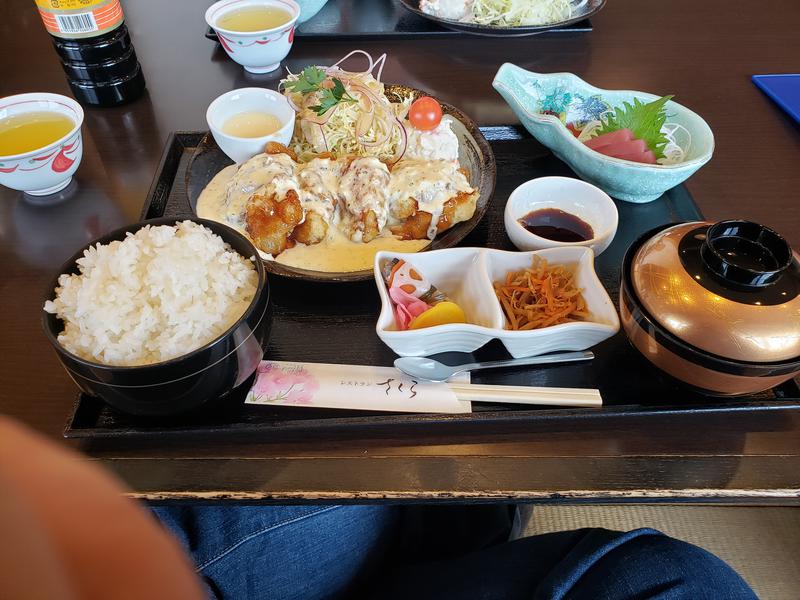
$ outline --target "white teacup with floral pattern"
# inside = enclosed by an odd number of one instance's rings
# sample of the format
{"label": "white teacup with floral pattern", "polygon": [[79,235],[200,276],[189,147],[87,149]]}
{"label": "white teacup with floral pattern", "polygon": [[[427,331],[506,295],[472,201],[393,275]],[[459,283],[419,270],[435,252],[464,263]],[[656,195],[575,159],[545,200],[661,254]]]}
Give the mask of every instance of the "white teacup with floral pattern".
{"label": "white teacup with floral pattern", "polygon": [[0,99],[0,119],[30,112],[56,112],[66,116],[75,124],[66,135],[43,147],[19,154],[0,156],[0,185],[38,196],[56,193],[66,187],[70,182],[81,161],[83,149],[82,145],[81,128],[84,116],[82,107],[72,98],[52,93],[27,93],[10,96]]}
{"label": "white teacup with floral pattern", "polygon": [[[293,0],[222,0],[209,7],[205,14],[206,22],[216,33],[220,43],[231,58],[251,73],[267,73],[278,69],[282,60],[287,56],[293,43],[296,23],[300,13],[300,6]],[[233,11],[260,6],[282,8],[291,15],[291,19],[278,27],[261,31],[245,32],[233,31],[218,27],[219,20],[225,15]]]}

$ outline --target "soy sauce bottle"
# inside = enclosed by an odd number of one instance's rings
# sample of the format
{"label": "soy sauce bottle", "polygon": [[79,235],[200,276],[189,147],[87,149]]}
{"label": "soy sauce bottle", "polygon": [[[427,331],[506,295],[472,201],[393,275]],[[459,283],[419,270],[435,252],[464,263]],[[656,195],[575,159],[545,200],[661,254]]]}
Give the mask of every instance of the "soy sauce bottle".
{"label": "soy sauce bottle", "polygon": [[79,102],[90,105],[113,106],[128,102],[140,96],[145,88],[145,80],[124,21],[124,14],[119,0],[35,0],[45,27],[52,37],[73,94]]}

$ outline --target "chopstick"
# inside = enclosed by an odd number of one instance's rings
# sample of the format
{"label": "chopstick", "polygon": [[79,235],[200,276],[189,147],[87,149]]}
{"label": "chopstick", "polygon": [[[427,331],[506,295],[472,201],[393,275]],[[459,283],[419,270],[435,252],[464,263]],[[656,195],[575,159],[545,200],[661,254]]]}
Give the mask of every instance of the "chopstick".
{"label": "chopstick", "polygon": [[601,407],[603,402],[598,389],[575,388],[538,387],[471,384],[451,382],[447,383],[460,401],[538,405],[572,407]]}

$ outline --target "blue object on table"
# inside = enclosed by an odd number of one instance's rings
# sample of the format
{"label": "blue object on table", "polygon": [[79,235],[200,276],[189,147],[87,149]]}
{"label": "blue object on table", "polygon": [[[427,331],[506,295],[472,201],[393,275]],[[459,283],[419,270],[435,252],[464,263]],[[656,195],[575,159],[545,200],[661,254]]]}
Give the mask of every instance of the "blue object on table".
{"label": "blue object on table", "polygon": [[765,75],[756,75],[752,76],[752,81],[766,94],[796,121],[800,124],[800,74],[769,74]]}
{"label": "blue object on table", "polygon": [[298,23],[303,23],[309,20],[317,14],[322,8],[326,4],[327,0],[296,0],[299,5],[301,10]]}

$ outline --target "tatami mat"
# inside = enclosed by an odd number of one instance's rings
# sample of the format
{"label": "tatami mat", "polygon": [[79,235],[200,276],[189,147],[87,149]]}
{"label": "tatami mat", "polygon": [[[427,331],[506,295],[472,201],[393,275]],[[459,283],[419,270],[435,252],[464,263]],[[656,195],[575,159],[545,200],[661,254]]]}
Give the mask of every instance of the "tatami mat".
{"label": "tatami mat", "polygon": [[522,509],[524,536],[587,527],[600,527],[617,530],[627,530],[643,527],[652,527],[672,536],[703,547],[725,560],[744,577],[762,600],[800,600],[800,509],[788,508],[688,507],[658,506],[614,506],[560,507],[538,506],[531,510],[530,506]]}

